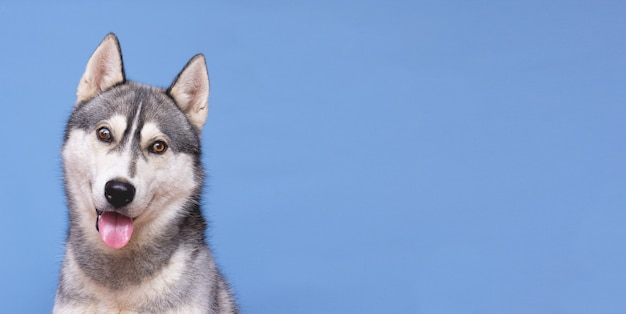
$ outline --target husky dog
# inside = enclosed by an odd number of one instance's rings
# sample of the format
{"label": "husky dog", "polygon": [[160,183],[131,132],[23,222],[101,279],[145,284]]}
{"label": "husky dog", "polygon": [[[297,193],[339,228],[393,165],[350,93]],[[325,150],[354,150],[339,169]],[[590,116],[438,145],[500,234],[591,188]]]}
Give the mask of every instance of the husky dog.
{"label": "husky dog", "polygon": [[236,304],[226,282],[217,268],[204,235],[206,224],[200,209],[200,197],[203,184],[203,170],[200,159],[200,134],[208,112],[209,81],[204,56],[199,54],[191,59],[168,89],[157,88],[126,80],[119,43],[115,34],[108,34],[90,58],[77,90],[77,101],[66,127],[62,152],[66,196],[69,209],[69,227],[64,258],[53,313],[237,313]]}

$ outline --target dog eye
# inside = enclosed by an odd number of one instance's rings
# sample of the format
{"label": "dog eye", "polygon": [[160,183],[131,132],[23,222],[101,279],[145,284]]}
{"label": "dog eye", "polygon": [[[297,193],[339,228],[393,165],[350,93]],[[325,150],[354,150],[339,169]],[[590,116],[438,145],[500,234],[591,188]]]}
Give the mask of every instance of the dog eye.
{"label": "dog eye", "polygon": [[102,127],[97,130],[97,137],[102,141],[106,142],[110,142],[112,141],[112,137],[111,132],[108,128],[104,127]]}
{"label": "dog eye", "polygon": [[167,149],[168,147],[166,143],[162,141],[156,141],[151,145],[150,150],[153,153],[159,154],[163,154]]}

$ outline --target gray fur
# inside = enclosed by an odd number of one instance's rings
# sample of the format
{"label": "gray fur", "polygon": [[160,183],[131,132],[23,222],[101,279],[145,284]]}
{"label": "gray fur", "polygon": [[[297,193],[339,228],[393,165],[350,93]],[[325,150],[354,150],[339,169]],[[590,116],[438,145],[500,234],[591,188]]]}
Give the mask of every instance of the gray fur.
{"label": "gray fur", "polygon": [[[98,243],[97,232],[93,225],[85,226],[86,217],[94,216],[97,208],[84,208],[80,207],[89,196],[80,195],[78,179],[83,177],[69,172],[72,165],[64,160],[65,189],[69,210],[69,225],[66,244],[66,256],[62,266],[54,312],[61,313],[93,311],[98,312],[123,312],[154,313],[173,312],[237,313],[233,296],[225,280],[217,268],[204,235],[207,226],[199,205],[204,176],[204,171],[201,162],[200,129],[189,121],[188,115],[169,93],[171,89],[164,89],[127,81],[123,75],[123,67],[119,64],[123,80],[87,99],[79,100],[68,121],[64,138],[64,153],[77,139],[71,135],[80,129],[86,134],[95,134],[99,123],[117,115],[126,117],[126,128],[113,145],[107,146],[105,154],[128,153],[131,157],[128,166],[128,181],[142,177],[136,163],[149,164],[159,157],[151,156],[142,146],[141,132],[146,123],[158,124],[158,129],[169,138],[169,149],[172,156],[183,155],[192,157],[193,178],[180,178],[180,180],[192,180],[194,185],[183,205],[175,208],[152,208],[151,211],[176,211],[175,215],[163,226],[156,230],[143,231],[148,226],[137,224],[129,243],[121,249],[112,249]],[[135,290],[150,287],[155,279],[160,289],[154,293],[148,292],[141,302],[126,300],[123,291],[143,294]],[[129,216],[131,203],[128,208],[110,209]],[[117,37],[109,34],[103,43],[112,36],[118,46]],[[152,198],[163,198],[160,193]],[[92,183],[94,179],[90,178],[87,182]]]}

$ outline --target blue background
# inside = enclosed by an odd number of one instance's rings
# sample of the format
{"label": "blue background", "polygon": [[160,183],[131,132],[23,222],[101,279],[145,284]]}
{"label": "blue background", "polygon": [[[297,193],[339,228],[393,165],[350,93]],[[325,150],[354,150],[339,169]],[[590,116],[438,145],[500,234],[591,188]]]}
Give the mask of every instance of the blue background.
{"label": "blue background", "polygon": [[206,55],[211,81],[209,118],[203,133],[204,160],[209,176],[204,201],[206,214],[212,222],[209,235],[218,261],[236,291],[244,313],[626,313],[626,37],[626,1],[356,1],[211,1],[179,4],[120,1],[68,3],[0,4],[0,195],[2,254],[0,265],[0,313],[45,313],[52,309],[67,223],[59,156],[64,125],[74,103],[76,86],[91,53],[108,32],[114,31],[120,38],[128,79],[167,87],[191,56],[201,51]]}

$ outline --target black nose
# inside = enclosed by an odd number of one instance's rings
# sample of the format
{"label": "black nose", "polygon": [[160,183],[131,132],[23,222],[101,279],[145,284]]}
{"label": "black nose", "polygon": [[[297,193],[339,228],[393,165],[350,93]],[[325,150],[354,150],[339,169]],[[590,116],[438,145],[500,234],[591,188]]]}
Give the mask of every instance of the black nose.
{"label": "black nose", "polygon": [[133,200],[135,194],[135,190],[134,186],[126,182],[112,180],[105,183],[105,196],[108,202],[116,208],[119,208],[128,204]]}

